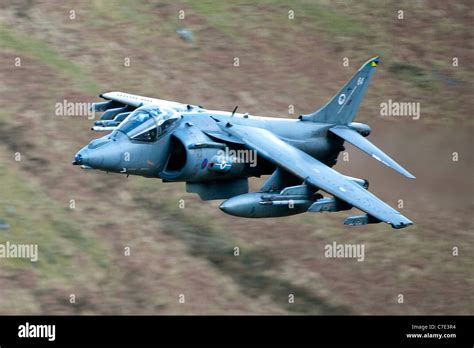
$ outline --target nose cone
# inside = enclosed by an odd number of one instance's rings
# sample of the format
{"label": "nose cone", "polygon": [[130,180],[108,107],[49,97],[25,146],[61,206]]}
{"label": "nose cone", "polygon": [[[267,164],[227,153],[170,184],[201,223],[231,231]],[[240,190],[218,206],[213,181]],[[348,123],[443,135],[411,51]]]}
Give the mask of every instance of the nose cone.
{"label": "nose cone", "polygon": [[74,160],[72,164],[75,165],[81,165],[94,168],[100,169],[100,168],[104,161],[104,157],[102,153],[103,152],[96,149],[94,150],[89,149],[86,147],[82,149],[75,155]]}
{"label": "nose cone", "polygon": [[89,167],[101,169],[101,167],[104,161],[104,157],[101,150],[93,150],[91,151],[87,151],[87,152],[83,154],[79,153],[82,157],[82,164]]}
{"label": "nose cone", "polygon": [[79,152],[75,155],[74,160],[72,163],[74,165],[82,165],[82,154]]}
{"label": "nose cone", "polygon": [[115,171],[120,161],[120,146],[116,146],[116,143],[109,141],[103,141],[99,142],[97,138],[79,151],[75,156],[73,164],[107,171]]}

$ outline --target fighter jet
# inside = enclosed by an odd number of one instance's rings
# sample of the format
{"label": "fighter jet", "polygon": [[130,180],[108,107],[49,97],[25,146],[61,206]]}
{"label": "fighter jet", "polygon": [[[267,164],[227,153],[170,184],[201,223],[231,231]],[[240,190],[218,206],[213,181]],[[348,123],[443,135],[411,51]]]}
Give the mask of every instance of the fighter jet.
{"label": "fighter jet", "polygon": [[[374,57],[363,64],[355,74],[329,102],[312,113],[301,115],[296,119],[263,117],[237,112],[237,107],[231,112],[206,109],[200,106],[146,97],[119,92],[110,92],[99,95],[106,101],[93,104],[93,112],[103,112],[99,120],[95,122],[91,130],[110,132],[103,137],[93,140],[76,154],[73,164],[102,171],[159,178],[164,182],[186,182],[186,192],[197,193],[202,200],[224,200],[220,205],[221,211],[238,217],[255,218],[281,217],[307,212],[336,212],[357,208],[366,214],[350,216],[343,221],[347,225],[361,225],[384,222],[395,228],[402,228],[414,223],[369,192],[367,180],[346,176],[331,168],[336,164],[339,153],[344,150],[344,141],[349,143],[390,168],[411,179],[416,178],[366,138],[371,132],[371,128],[365,124],[353,122],[371,78],[379,62],[379,57]],[[249,192],[248,178],[270,175],[258,192]]]}

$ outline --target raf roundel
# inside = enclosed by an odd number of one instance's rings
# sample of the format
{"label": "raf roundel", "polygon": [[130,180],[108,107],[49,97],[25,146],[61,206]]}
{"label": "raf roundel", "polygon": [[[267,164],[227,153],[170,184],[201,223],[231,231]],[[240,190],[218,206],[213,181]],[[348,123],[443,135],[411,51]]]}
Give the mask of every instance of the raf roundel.
{"label": "raf roundel", "polygon": [[345,94],[341,94],[339,97],[338,101],[339,105],[341,105],[345,102],[346,98],[346,95]]}

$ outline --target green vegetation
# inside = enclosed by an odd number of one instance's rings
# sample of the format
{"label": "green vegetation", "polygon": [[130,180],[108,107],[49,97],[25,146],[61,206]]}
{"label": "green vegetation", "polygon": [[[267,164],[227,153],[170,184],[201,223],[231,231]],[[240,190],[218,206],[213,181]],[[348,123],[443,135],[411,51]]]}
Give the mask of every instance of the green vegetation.
{"label": "green vegetation", "polygon": [[395,63],[389,67],[389,70],[395,74],[401,79],[408,81],[412,83],[418,87],[423,89],[434,90],[440,90],[440,83],[432,74],[428,72],[423,69],[413,65],[402,63]]}
{"label": "green vegetation", "polygon": [[[341,306],[331,304],[312,293],[310,289],[294,284],[274,274],[273,270],[281,267],[276,259],[264,249],[258,249],[241,241],[232,240],[224,225],[218,222],[211,223],[203,208],[191,211],[179,208],[177,204],[179,198],[167,195],[167,200],[157,201],[154,194],[150,194],[145,182],[137,186],[136,192],[141,192],[134,197],[136,204],[148,211],[161,211],[164,232],[182,240],[189,249],[190,254],[199,258],[204,258],[225,275],[230,277],[239,285],[240,291],[251,297],[270,296],[275,303],[279,303],[287,311],[292,313],[331,314],[349,314],[350,310]],[[287,300],[289,291],[299,299],[295,304],[289,304]],[[234,256],[234,248],[239,245],[239,256]]]}
{"label": "green vegetation", "polygon": [[[259,3],[258,8],[251,2],[245,0],[235,1],[230,3],[206,0],[202,1],[187,1],[187,5],[191,7],[195,13],[206,19],[211,27],[217,29],[231,39],[243,44],[249,44],[242,32],[257,35],[265,29],[264,27],[289,31],[296,35],[301,32],[309,30],[316,30],[325,34],[328,39],[340,36],[355,38],[363,35],[367,38],[371,35],[363,24],[345,14],[335,11],[325,2],[317,3],[313,1],[295,1],[290,3],[280,0],[267,0]],[[294,19],[289,19],[289,11],[293,11]],[[279,44],[279,38],[275,37],[275,45]]]}
{"label": "green vegetation", "polygon": [[43,41],[38,40],[32,37],[21,34],[14,30],[0,23],[0,47],[14,51],[18,54],[25,54],[37,60],[39,63],[55,70],[72,80],[79,89],[89,93],[96,93],[98,86],[85,70],[62,55]]}
{"label": "green vegetation", "polygon": [[150,11],[152,9],[152,5],[147,2],[139,2],[131,0],[109,0],[105,1],[101,0],[92,0],[92,5],[89,12],[94,20],[93,23],[96,24],[98,23],[102,25],[111,24],[115,25],[124,23],[133,24],[134,29],[143,29],[153,24],[153,17]]}
{"label": "green vegetation", "polygon": [[[108,249],[89,231],[82,231],[71,209],[66,208],[69,203],[65,201],[62,207],[48,197],[36,186],[27,182],[12,169],[0,164],[0,176],[2,180],[0,187],[0,212],[10,227],[7,231],[0,233],[0,243],[37,244],[38,248],[39,259],[33,266],[39,280],[47,286],[48,279],[53,279],[67,285],[83,278],[82,270],[85,264],[89,264],[95,268],[104,270],[108,263]],[[24,267],[31,268],[30,259],[1,259],[2,266],[9,266],[15,269]],[[84,259],[80,263],[76,255],[82,255]]]}

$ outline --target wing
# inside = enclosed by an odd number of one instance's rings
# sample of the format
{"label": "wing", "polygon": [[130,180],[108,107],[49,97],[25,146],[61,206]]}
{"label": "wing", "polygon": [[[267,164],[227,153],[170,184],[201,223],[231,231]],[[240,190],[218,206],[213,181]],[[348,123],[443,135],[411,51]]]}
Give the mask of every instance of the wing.
{"label": "wing", "polygon": [[370,216],[382,221],[390,224],[395,228],[402,228],[414,223],[379,199],[374,195],[353,181],[348,180],[345,176],[334,170],[302,151],[288,144],[269,131],[264,129],[239,125],[233,125],[227,124],[226,126],[220,125],[225,131],[240,139],[250,148],[257,151],[259,155],[281,167],[291,173],[303,179],[308,184],[315,186],[356,207],[364,211]]}
{"label": "wing", "polygon": [[188,104],[185,104],[177,102],[147,97],[120,92],[108,92],[100,95],[101,98],[118,103],[136,108],[143,105],[150,104],[160,105],[169,107],[174,109],[178,111],[182,111],[188,109]]}

